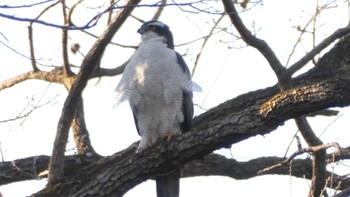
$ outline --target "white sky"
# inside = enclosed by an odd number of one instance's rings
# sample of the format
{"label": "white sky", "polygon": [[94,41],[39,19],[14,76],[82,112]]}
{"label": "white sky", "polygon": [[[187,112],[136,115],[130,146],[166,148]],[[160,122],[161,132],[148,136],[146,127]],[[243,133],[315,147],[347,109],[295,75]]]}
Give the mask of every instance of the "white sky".
{"label": "white sky", "polygon": [[[13,122],[0,124],[0,147],[2,151],[1,157],[7,161],[35,155],[51,154],[57,124],[66,95],[65,89],[61,86],[40,81],[29,81],[0,92],[0,121],[14,117],[24,109],[28,111],[27,105],[41,105],[52,100],[50,104],[35,111],[28,118]],[[203,52],[194,79],[203,88],[203,92],[194,94],[195,103],[206,109],[213,107],[226,100],[247,92],[276,84],[276,77],[262,56],[254,49],[245,47],[243,41],[235,41],[234,36],[224,33],[219,33],[210,40],[208,46]],[[96,151],[103,155],[110,155],[125,148],[139,139],[128,104],[124,103],[116,108],[112,108],[115,88],[120,77],[107,77],[98,81],[92,80],[84,92],[86,120],[92,142]],[[316,1],[279,1],[265,0],[263,4],[241,13],[244,22],[251,29],[255,25],[257,37],[267,41],[283,63],[285,63],[300,33],[292,26],[304,26],[314,13]],[[187,178],[181,180],[181,196],[213,196],[221,192],[220,196],[242,195],[247,196],[306,196],[309,183],[305,180],[292,178],[288,176],[262,176],[254,179],[241,181],[223,177],[207,177]],[[219,150],[218,152],[241,161],[247,160],[262,156],[284,156],[293,136],[297,130],[293,121],[289,121],[275,132],[263,137],[259,136],[234,145],[231,150],[227,149]],[[168,24],[174,34],[175,44],[188,42],[208,33],[216,15],[182,13],[175,7],[168,7],[159,20]],[[39,25],[34,25],[36,55],[40,62],[57,66],[61,64],[60,31],[54,28],[49,28]],[[350,115],[349,109],[341,109],[341,117],[321,118],[314,118],[310,120],[314,129],[324,142],[338,142],[343,146],[348,146],[346,141]],[[6,38],[0,35],[0,41],[28,56],[27,23],[11,21],[0,17],[0,31]],[[324,12],[319,19],[316,43],[332,33],[338,28],[346,26],[349,18],[347,5],[339,0],[337,6]],[[0,69],[0,81],[30,70],[30,61],[1,45],[0,49],[3,59]],[[25,196],[37,191],[46,184],[44,179],[33,183],[23,183],[0,186],[0,192],[6,197]],[[102,66],[111,68],[120,65],[131,56],[134,50],[109,46],[102,61]],[[137,45],[140,39],[136,31],[141,24],[130,18],[121,31],[116,34],[114,41],[125,45]],[[155,196],[155,185],[153,181],[147,181],[128,192],[125,197],[134,197],[142,195]],[[81,52],[86,53],[95,40],[88,36],[77,31],[70,33],[70,44],[79,43],[82,47]],[[201,41],[191,45],[176,48],[181,54],[188,53],[184,58],[191,69]],[[291,62],[295,61],[313,47],[308,34],[303,40]],[[85,24],[97,11],[80,9],[76,12],[86,12],[72,18],[79,24]],[[152,15],[154,8],[143,8],[136,11],[135,15],[147,21]],[[37,12],[10,11],[1,9],[0,13],[14,13],[18,16],[34,17]],[[80,65],[82,56],[70,54],[71,64]],[[91,30],[98,36],[103,29],[105,23],[102,18],[99,25]],[[47,17],[53,22],[60,22],[60,16],[52,11]],[[230,22],[227,18],[220,23],[220,27],[231,29]],[[348,174],[349,168],[340,164],[334,169]],[[67,149],[74,149],[74,142],[71,138]],[[13,1],[0,1],[1,5],[6,4],[13,5]],[[295,151],[296,146],[294,141],[288,154]],[[218,9],[222,9],[220,0],[216,5]],[[94,1],[85,1],[87,5]],[[17,6],[22,1],[16,1]],[[273,184],[278,182],[278,188]]]}

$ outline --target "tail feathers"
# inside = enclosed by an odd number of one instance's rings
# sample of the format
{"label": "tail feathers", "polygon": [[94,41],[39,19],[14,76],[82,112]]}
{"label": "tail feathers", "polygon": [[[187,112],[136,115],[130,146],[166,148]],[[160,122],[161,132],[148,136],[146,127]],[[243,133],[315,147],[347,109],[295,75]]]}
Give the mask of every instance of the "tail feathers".
{"label": "tail feathers", "polygon": [[156,177],[157,197],[179,197],[180,178],[181,174],[181,169],[175,169],[165,174],[159,175]]}

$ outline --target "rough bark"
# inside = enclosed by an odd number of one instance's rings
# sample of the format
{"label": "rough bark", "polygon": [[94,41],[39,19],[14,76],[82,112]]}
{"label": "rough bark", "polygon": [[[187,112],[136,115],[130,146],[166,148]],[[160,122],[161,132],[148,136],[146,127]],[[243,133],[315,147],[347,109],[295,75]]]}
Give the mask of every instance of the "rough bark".
{"label": "rough bark", "polygon": [[[297,177],[311,179],[312,175],[312,161],[309,159],[295,159],[292,161],[292,165],[284,165],[267,171],[263,173],[259,173],[261,170],[282,162],[283,162],[285,158],[273,157],[262,157],[253,159],[245,162],[241,162],[234,159],[230,159],[218,154],[210,154],[202,159],[196,159],[184,165],[183,170],[183,177],[208,176],[216,175],[219,176],[226,176],[238,180],[247,179],[266,174],[273,175],[289,175]],[[47,169],[50,158],[50,156],[40,155],[37,156],[19,159],[14,161],[4,162],[0,163],[0,185],[3,185],[20,181],[39,179],[47,177]],[[89,157],[82,155],[74,155],[65,157],[65,167],[64,171],[67,176],[77,173],[90,165],[95,165],[106,158],[95,156],[97,157]],[[333,177],[333,185],[328,186],[333,188],[337,187],[340,191],[350,186],[350,178],[342,177],[338,176],[332,172],[328,172],[327,177]],[[328,163],[335,162],[346,159],[350,159],[350,147],[342,149],[341,153],[336,155],[330,154],[328,155],[329,159]]]}
{"label": "rough bark", "polygon": [[[272,87],[247,93],[227,101],[199,116],[195,119],[194,127],[191,132],[175,136],[165,144],[162,140],[154,146],[139,154],[135,153],[136,147],[135,145],[102,161],[83,170],[75,175],[66,177],[64,182],[42,191],[36,196],[49,196],[53,195],[72,196],[121,196],[127,191],[136,185],[150,178],[159,173],[165,172],[196,159],[200,159],[219,148],[227,147],[253,136],[266,134],[272,131],[289,119],[331,107],[342,107],[350,105],[350,78],[349,59],[350,39],[346,38],[336,46],[320,60],[318,66],[300,77],[293,79],[293,88],[279,93],[278,86]],[[331,67],[333,72],[328,72]],[[324,64],[328,62],[333,64]]]}

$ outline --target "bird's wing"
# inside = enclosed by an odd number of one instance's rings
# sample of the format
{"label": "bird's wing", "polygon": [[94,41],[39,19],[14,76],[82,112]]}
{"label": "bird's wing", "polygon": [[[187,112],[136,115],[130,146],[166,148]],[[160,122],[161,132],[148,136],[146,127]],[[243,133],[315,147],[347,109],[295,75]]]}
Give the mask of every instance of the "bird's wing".
{"label": "bird's wing", "polygon": [[[193,102],[192,97],[193,99],[192,89],[188,89],[186,88],[184,89],[183,90],[183,100],[182,109],[184,117],[184,121],[181,124],[181,131],[184,132],[185,132],[191,129],[192,128],[192,124],[193,112],[194,111],[193,106]],[[181,55],[177,52],[176,53],[178,64],[182,69],[187,76],[188,76],[188,79],[190,82],[191,76],[189,69],[186,64],[186,63]]]}

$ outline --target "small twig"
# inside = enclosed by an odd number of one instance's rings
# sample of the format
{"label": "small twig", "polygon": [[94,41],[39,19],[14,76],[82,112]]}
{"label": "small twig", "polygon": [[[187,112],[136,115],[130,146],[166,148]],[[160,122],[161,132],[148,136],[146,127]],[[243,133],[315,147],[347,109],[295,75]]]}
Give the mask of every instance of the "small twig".
{"label": "small twig", "polygon": [[213,36],[214,31],[220,22],[224,17],[224,15],[220,16],[219,18],[212,27],[208,35],[209,36],[204,37],[204,40],[197,55],[195,59],[194,66],[192,70],[192,77],[194,76],[199,60],[204,49],[209,40],[209,38],[210,38],[212,34]]}
{"label": "small twig", "polygon": [[262,174],[268,171],[270,171],[276,168],[281,167],[288,164],[289,163],[296,157],[302,154],[307,153],[313,153],[318,152],[318,151],[327,149],[331,147],[335,147],[336,149],[336,151],[332,154],[339,154],[341,153],[341,149],[339,144],[337,142],[334,142],[325,144],[322,145],[305,148],[301,148],[301,146],[299,150],[299,144],[298,146],[298,150],[291,155],[290,157],[283,161],[279,163],[263,169],[259,171],[258,170],[258,174]]}

